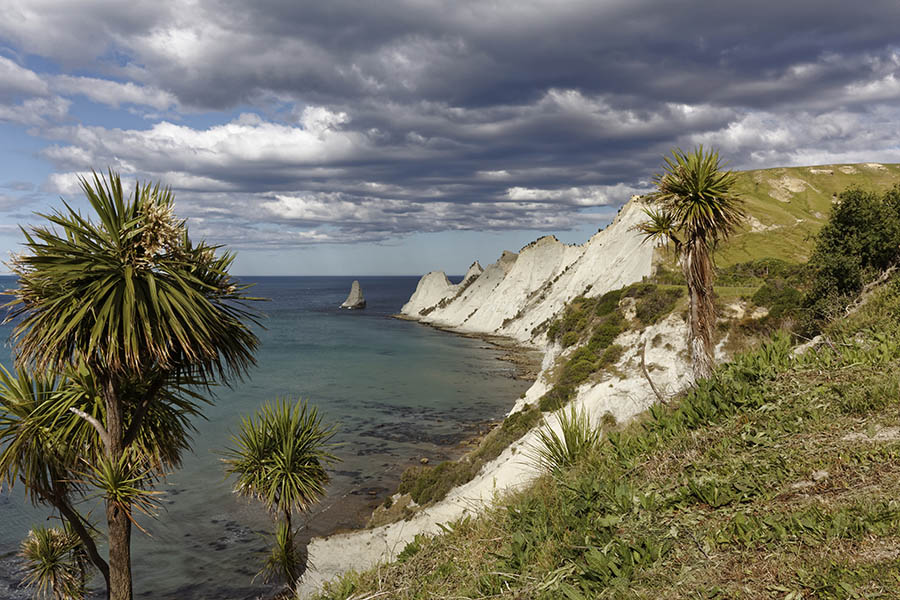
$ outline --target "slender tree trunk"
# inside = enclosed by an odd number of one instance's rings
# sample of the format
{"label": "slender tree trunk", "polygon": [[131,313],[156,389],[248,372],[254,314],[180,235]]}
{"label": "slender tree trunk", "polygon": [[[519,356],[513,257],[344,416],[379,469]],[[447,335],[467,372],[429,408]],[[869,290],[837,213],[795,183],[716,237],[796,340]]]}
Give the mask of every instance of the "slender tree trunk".
{"label": "slender tree trunk", "polygon": [[108,565],[100,555],[93,538],[87,530],[81,517],[66,501],[58,496],[53,504],[54,504],[68,523],[80,538],[89,559],[100,572],[104,579],[107,590],[107,598],[109,598],[110,578]]}
{"label": "slender tree trunk", "polygon": [[285,523],[287,530],[287,546],[285,550],[287,561],[287,570],[286,577],[289,588],[294,592],[299,578],[297,571],[296,557],[294,555],[294,541],[290,508],[286,508],[284,512]]}
{"label": "slender tree trunk", "polygon": [[[127,506],[119,506],[107,500],[106,504],[109,550],[109,600],[132,600],[132,582],[130,549],[131,521],[126,511],[131,508]],[[109,377],[104,383],[103,390],[106,407],[106,427],[109,437],[107,452],[108,459],[115,462],[120,460],[124,453],[124,431],[123,412],[113,377]]]}
{"label": "slender tree trunk", "polygon": [[694,379],[695,381],[712,376],[714,365],[712,338],[712,328],[715,321],[715,312],[712,281],[712,266],[708,250],[699,243],[695,242],[687,245],[682,260],[682,266],[688,289],[690,304],[690,331],[689,342]]}

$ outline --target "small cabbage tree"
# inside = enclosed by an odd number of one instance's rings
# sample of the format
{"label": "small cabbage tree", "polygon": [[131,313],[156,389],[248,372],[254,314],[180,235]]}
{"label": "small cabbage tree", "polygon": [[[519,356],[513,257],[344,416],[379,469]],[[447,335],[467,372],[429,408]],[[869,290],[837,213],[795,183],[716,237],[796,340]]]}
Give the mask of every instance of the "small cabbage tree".
{"label": "small cabbage tree", "polygon": [[729,237],[742,221],[744,214],[741,201],[733,192],[736,179],[732,172],[724,170],[716,151],[706,152],[701,146],[688,154],[676,148],[670,157],[665,157],[665,167],[662,173],[655,175],[654,180],[657,190],[649,196],[652,206],[646,210],[649,220],[638,227],[648,239],[653,241],[672,242],[680,261],[687,285],[690,302],[690,348],[695,380],[711,376],[714,365],[713,352],[713,329],[716,317],[715,313],[713,284],[715,272],[712,254],[719,243]]}
{"label": "small cabbage tree", "polygon": [[306,568],[305,553],[298,547],[292,522],[293,511],[306,511],[324,495],[329,478],[326,465],[338,459],[329,451],[333,445],[330,441],[335,433],[335,427],[324,426],[316,408],[302,401],[292,403],[284,399],[279,399],[272,403],[266,402],[255,415],[243,419],[239,433],[233,437],[233,447],[226,450],[226,472],[237,477],[234,486],[235,493],[259,500],[276,518],[281,517],[281,521],[277,524],[273,547],[261,571],[266,579],[282,578],[293,591]]}
{"label": "small cabbage tree", "polygon": [[85,596],[87,559],[80,537],[68,528],[54,528],[38,527],[31,530],[21,545],[19,555],[22,559],[26,585],[35,589],[35,597],[52,598],[56,600],[82,600]]}

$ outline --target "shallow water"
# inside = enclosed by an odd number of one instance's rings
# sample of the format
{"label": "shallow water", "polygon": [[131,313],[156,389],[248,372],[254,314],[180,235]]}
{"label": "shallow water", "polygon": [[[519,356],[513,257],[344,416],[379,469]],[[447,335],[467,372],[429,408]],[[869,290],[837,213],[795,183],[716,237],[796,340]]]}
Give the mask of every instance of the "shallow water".
{"label": "shallow water", "polygon": [[[251,584],[270,523],[261,506],[233,496],[217,453],[226,447],[242,416],[251,413],[264,401],[279,396],[302,397],[318,405],[326,421],[340,424],[337,451],[343,461],[334,467],[328,495],[308,517],[307,535],[318,535],[359,525],[370,509],[392,491],[402,470],[425,457],[435,460],[460,453],[456,445],[489,420],[501,418],[528,384],[515,378],[513,365],[497,359],[501,353],[480,341],[442,333],[416,323],[391,318],[414,291],[418,277],[359,277],[368,305],[364,311],[339,310],[353,277],[270,277],[244,279],[257,283],[252,293],[272,300],[260,305],[266,314],[257,365],[246,380],[219,390],[215,405],[204,409],[205,420],[198,420],[193,453],[185,457],[183,467],[162,483],[164,509],[157,519],[140,521],[153,537],[135,532],[133,547],[136,598],[253,598],[269,590],[258,581]],[[49,512],[26,505],[20,488],[0,493],[0,557],[13,552],[29,527],[44,520]],[[0,597],[13,597],[6,578],[0,563]],[[0,353],[0,361],[9,366],[9,346]],[[0,288],[14,286],[13,279],[0,277]],[[0,339],[7,340],[10,327],[2,326]]]}

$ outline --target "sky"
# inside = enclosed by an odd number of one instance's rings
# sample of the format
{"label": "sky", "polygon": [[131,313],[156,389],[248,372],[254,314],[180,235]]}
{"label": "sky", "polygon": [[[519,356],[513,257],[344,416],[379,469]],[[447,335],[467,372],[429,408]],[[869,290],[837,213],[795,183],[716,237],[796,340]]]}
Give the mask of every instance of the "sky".
{"label": "sky", "polygon": [[715,147],[734,169],[855,162],[900,162],[900,1],[758,0],[751,2],[664,0],[320,1],[160,0],[0,0],[0,258],[21,249],[23,227],[66,202],[85,209],[78,177],[111,168],[130,181],[160,181],[174,190],[178,216],[187,217],[192,237],[227,246],[238,253],[233,272],[245,275],[418,274],[437,269],[461,275],[475,258],[485,265],[543,235],[553,234],[566,243],[581,243],[606,224],[630,195],[646,191],[671,148]]}

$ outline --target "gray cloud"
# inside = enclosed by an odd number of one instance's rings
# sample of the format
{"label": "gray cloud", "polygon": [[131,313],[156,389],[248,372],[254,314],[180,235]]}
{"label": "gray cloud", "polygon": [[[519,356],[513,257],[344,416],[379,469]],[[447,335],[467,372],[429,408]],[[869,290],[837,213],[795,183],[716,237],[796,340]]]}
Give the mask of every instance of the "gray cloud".
{"label": "gray cloud", "polygon": [[[176,188],[181,212],[228,239],[250,245],[290,245],[328,241],[381,241],[413,232],[464,229],[558,229],[577,225],[587,208],[618,204],[643,188],[672,145],[715,144],[736,168],[859,160],[900,161],[900,45],[895,32],[900,10],[897,0],[856,2],[810,0],[691,4],[641,1],[380,2],[376,3],[211,0],[144,8],[110,2],[81,3],[9,1],[12,18],[0,23],[0,36],[21,52],[44,57],[80,74],[40,76],[0,56],[0,72],[10,74],[0,102],[0,119],[37,126],[51,143],[42,153],[58,170],[45,184],[46,191],[77,194],[76,174],[111,165],[129,176],[159,178]],[[148,123],[141,128],[113,128],[66,121],[69,98],[77,95],[113,107],[132,104],[168,114],[166,121],[147,113]],[[240,108],[249,113],[214,125],[191,125],[192,113]]]}

